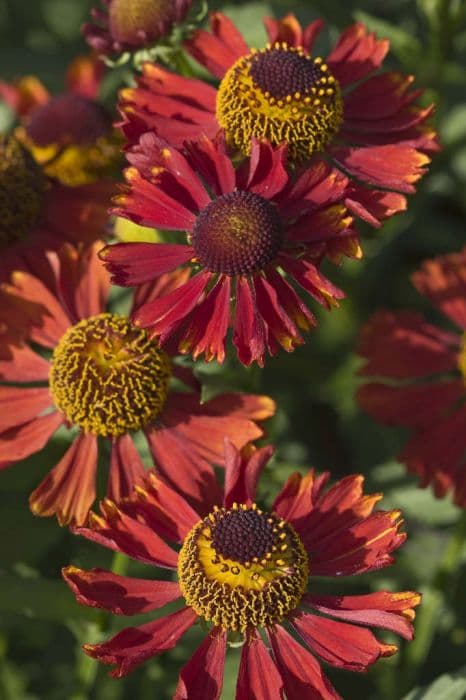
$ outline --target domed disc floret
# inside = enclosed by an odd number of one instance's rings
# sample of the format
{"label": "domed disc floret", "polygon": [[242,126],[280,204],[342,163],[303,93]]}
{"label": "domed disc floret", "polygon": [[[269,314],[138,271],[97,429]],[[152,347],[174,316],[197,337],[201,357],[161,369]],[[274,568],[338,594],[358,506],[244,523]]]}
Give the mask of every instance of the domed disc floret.
{"label": "domed disc floret", "polygon": [[261,626],[265,627],[278,623],[297,607],[306,587],[309,574],[308,558],[299,536],[291,525],[274,514],[262,511],[255,505],[234,504],[231,509],[215,507],[213,512],[195,525],[185,538],[179,555],[178,572],[180,586],[187,604],[208,621],[225,630],[243,632]]}

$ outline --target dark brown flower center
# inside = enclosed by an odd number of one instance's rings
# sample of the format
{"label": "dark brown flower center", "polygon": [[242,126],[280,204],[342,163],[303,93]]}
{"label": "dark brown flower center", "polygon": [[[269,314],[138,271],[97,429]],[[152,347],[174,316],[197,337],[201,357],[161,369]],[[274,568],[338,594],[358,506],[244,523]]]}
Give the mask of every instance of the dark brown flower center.
{"label": "dark brown flower center", "polygon": [[237,191],[223,195],[212,201],[198,216],[192,234],[192,242],[198,261],[210,271],[230,275],[256,273],[273,260],[281,248],[283,237],[282,225],[277,210],[270,202],[256,194],[245,191]]}
{"label": "dark brown flower center", "polygon": [[262,559],[274,543],[273,524],[265,517],[254,510],[238,510],[228,512],[218,521],[214,531],[212,544],[217,553],[227,558],[234,559],[242,564],[255,559]]}
{"label": "dark brown flower center", "polygon": [[12,243],[25,237],[39,220],[46,186],[46,180],[40,167],[24,147],[13,137],[0,136],[0,245]]}
{"label": "dark brown flower center", "polygon": [[314,87],[318,85],[323,76],[320,65],[315,63],[307,56],[298,53],[274,49],[270,51],[255,54],[251,62],[250,74],[256,87],[260,88],[264,93],[268,92],[275,99],[285,99],[287,95],[293,95],[298,92],[302,94],[307,93]]}

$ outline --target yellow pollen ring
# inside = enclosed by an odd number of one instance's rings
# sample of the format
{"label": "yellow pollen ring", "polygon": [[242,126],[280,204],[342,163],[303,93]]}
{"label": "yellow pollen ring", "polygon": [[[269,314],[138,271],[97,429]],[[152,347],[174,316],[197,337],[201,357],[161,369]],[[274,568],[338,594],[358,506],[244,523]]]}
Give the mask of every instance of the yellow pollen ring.
{"label": "yellow pollen ring", "polygon": [[[266,139],[274,145],[287,142],[291,159],[300,160],[309,158],[314,152],[323,150],[343,124],[343,102],[338,82],[330,73],[328,67],[320,57],[312,58],[301,49],[277,43],[274,47],[253,51],[237,60],[224,76],[218,89],[216,108],[217,121],[225,131],[228,142],[246,154],[250,154],[251,138]],[[252,73],[254,64],[266,55],[283,54],[298,56],[309,63],[309,67],[317,76],[312,86],[304,90],[295,90],[290,86],[290,94],[275,96],[255,83]]]}
{"label": "yellow pollen ring", "polygon": [[66,332],[53,352],[50,374],[50,391],[55,405],[65,416],[69,423],[80,427],[84,432],[102,436],[119,436],[131,430],[139,430],[160,413],[166,401],[171,371],[170,359],[148,336],[146,331],[138,328],[125,318],[109,313],[103,313],[81,321]]}
{"label": "yellow pollen ring", "polygon": [[[200,616],[225,630],[245,632],[250,628],[262,626],[266,627],[278,623],[297,607],[306,587],[309,574],[308,558],[301,540],[291,525],[272,514],[263,513],[254,507],[235,504],[231,510],[217,509],[195,525],[185,539],[179,555],[178,566],[179,584],[186,602]],[[226,557],[215,550],[215,530],[220,520],[238,509],[246,512],[253,509],[270,524],[275,542],[261,558],[254,557],[249,561],[238,561],[231,557]]]}

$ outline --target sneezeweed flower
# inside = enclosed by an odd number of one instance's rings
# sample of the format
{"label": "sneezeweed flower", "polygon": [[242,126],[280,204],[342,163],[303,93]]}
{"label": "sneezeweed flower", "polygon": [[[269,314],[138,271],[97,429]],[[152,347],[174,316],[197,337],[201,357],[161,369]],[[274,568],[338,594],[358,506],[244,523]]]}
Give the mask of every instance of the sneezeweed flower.
{"label": "sneezeweed flower", "polygon": [[[6,467],[41,450],[61,425],[74,429],[74,439],[66,454],[31,495],[30,506],[35,514],[45,516],[56,514],[60,524],[84,523],[95,496],[95,484],[99,439],[106,438],[110,443],[110,467],[108,481],[108,495],[117,499],[127,495],[144,476],[144,467],[132,438],[137,431],[143,432],[160,473],[184,490],[192,503],[204,502],[216,496],[214,474],[211,464],[223,465],[223,439],[226,434],[239,447],[262,436],[263,432],[257,423],[273,414],[275,405],[269,397],[237,394],[224,394],[200,404],[200,388],[190,370],[176,365],[168,354],[126,318],[105,310],[110,282],[95,253],[100,243],[90,248],[81,250],[66,246],[50,258],[55,278],[53,293],[36,277],[24,272],[14,274],[12,284],[1,287],[0,324],[8,328],[10,344],[0,355],[0,378],[9,385],[0,386],[0,466]],[[149,298],[179,283],[181,275],[159,279],[155,285],[141,289],[140,295]],[[172,377],[184,384],[186,390],[173,390]],[[36,352],[36,345],[49,352],[50,358]]]}
{"label": "sneezeweed flower", "polygon": [[87,23],[81,28],[88,44],[101,55],[121,54],[125,52],[132,52],[141,48],[149,47],[169,35],[174,25],[184,20],[192,4],[192,0],[134,0],[130,3],[125,0],[100,0],[106,9],[94,7],[91,11],[93,18],[98,24]]}
{"label": "sneezeweed flower", "polygon": [[148,132],[128,154],[132,166],[126,170],[127,190],[115,200],[119,206],[114,213],[146,226],[188,232],[187,244],[122,243],[106,247],[100,254],[117,285],[139,285],[182,265],[193,273],[186,282],[171,293],[141,307],[134,315],[135,324],[145,327],[164,344],[175,338],[180,352],[223,361],[225,356],[225,338],[231,324],[239,359],[247,365],[256,360],[262,367],[267,350],[272,356],[282,347],[289,352],[304,342],[300,330],[307,331],[315,325],[314,317],[288,280],[295,283],[326,308],[336,307],[343,294],[317,269],[323,257],[338,259],[343,255],[359,256],[360,252],[352,221],[342,200],[348,180],[322,163],[304,173],[296,182],[292,182],[285,168],[286,147],[274,150],[266,143],[254,142],[248,167],[236,170],[221,140],[213,142],[205,138],[189,146],[189,158]]}
{"label": "sneezeweed flower", "polygon": [[367,362],[359,372],[365,377],[375,377],[373,381],[362,386],[357,393],[358,402],[374,419],[386,424],[405,426],[411,430],[411,436],[398,458],[409,470],[418,475],[422,486],[432,484],[436,497],[443,497],[449,490],[453,491],[455,502],[462,507],[466,506],[466,459],[465,446],[466,424],[466,248],[459,253],[446,255],[425,262],[412,277],[413,284],[419,292],[428,298],[456,327],[456,332],[428,323],[419,313],[408,311],[396,312],[378,311],[362,331],[358,350]]}
{"label": "sneezeweed flower", "polygon": [[[252,137],[269,140],[272,145],[288,144],[290,160],[297,163],[324,158],[354,178],[354,209],[364,215],[365,201],[371,192],[357,183],[397,193],[411,193],[429,161],[428,153],[438,150],[435,131],[426,123],[434,107],[421,108],[415,102],[422,91],[410,89],[414,77],[394,72],[378,72],[389,49],[388,40],[379,40],[361,24],[352,25],[342,33],[337,43],[325,59],[313,54],[314,43],[324,23],[317,20],[304,29],[291,13],[279,21],[266,18],[265,23],[270,42],[265,48],[249,48],[235,25],[222,13],[211,14],[211,33],[198,29],[185,45],[195,59],[220,81],[217,89],[206,82],[176,75],[155,64],[146,63],[137,87],[121,90],[121,107],[126,119],[124,130],[130,142],[147,129],[152,129],[175,146],[193,138],[193,131],[212,137],[223,128],[230,148],[249,155]],[[393,194],[384,216],[390,215],[406,206],[404,196]]]}
{"label": "sneezeweed flower", "polygon": [[132,500],[117,505],[108,499],[101,504],[101,515],[91,514],[88,527],[75,530],[80,535],[150,565],[176,571],[176,581],[134,579],[99,569],[87,571],[69,565],[62,574],[81,604],[102,608],[121,615],[147,613],[179,599],[183,607],[138,627],[128,627],[106,642],[84,645],[86,654],[104,663],[114,665],[111,675],[119,679],[150,658],[174,647],[183,634],[199,620],[209,629],[207,636],[181,671],[173,700],[192,698],[216,700],[221,696],[227,642],[243,643],[236,692],[237,700],[321,698],[336,700],[340,697],[327,679],[316,657],[335,667],[363,672],[380,658],[394,654],[398,647],[378,640],[369,627],[385,628],[410,640],[413,635],[412,622],[420,597],[417,593],[380,591],[356,596],[317,594],[314,576],[339,577],[377,570],[392,563],[391,553],[404,542],[399,511],[373,511],[381,495],[363,495],[363,476],[348,476],[327,489],[328,473],[317,476],[311,470],[304,478],[296,473],[288,480],[269,511],[255,504],[257,480],[271,452],[268,447],[242,455],[227,442],[224,496],[213,506],[196,511],[154,475],[150,475]]}
{"label": "sneezeweed flower", "polygon": [[83,241],[89,242],[102,237],[109,219],[107,211],[111,196],[114,192],[114,184],[109,182],[97,182],[77,187],[68,187],[47,176],[44,168],[37,163],[29,151],[14,136],[0,135],[0,280],[5,282],[13,269],[24,269],[37,270],[40,265],[44,274],[48,268],[44,252],[59,247],[66,241],[76,242]]}
{"label": "sneezeweed flower", "polygon": [[15,136],[31,153],[36,161],[43,166],[46,175],[67,186],[88,185],[104,178],[113,177],[118,173],[121,158],[120,139],[112,124],[112,116],[97,99],[104,68],[94,56],[80,56],[71,63],[66,74],[66,91],[53,96],[35,76],[24,77],[14,84],[0,83],[0,96],[13,108],[20,120],[20,126],[15,129]]}

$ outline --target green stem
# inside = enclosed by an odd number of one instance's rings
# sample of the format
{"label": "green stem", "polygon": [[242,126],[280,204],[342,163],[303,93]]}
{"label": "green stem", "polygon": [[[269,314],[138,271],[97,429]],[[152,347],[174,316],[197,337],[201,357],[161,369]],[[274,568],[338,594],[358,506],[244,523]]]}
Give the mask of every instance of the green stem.
{"label": "green stem", "polygon": [[466,511],[463,511],[457,523],[447,547],[443,558],[429,586],[423,592],[423,599],[416,622],[416,638],[406,649],[403,660],[403,670],[401,682],[401,695],[405,694],[416,684],[423,666],[429,654],[442,613],[453,593],[457,576],[458,565],[466,539]]}

